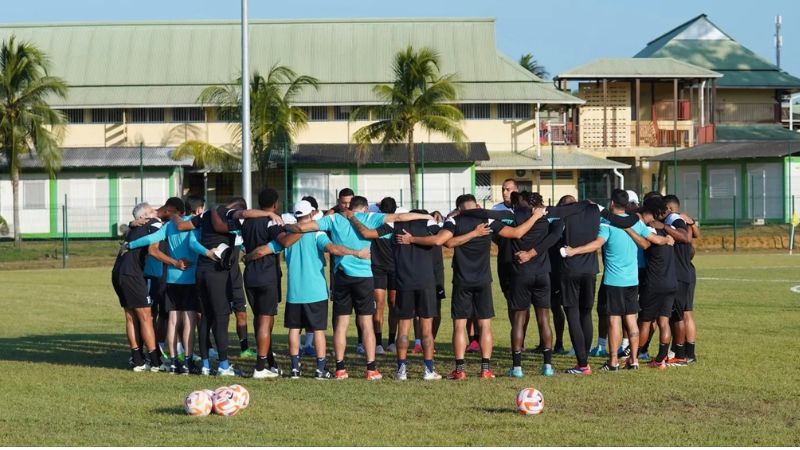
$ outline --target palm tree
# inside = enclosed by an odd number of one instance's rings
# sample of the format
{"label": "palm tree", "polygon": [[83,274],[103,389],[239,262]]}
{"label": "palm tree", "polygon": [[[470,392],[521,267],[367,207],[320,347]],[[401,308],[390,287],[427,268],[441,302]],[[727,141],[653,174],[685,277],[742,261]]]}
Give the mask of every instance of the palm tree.
{"label": "palm tree", "polygon": [[50,62],[45,54],[30,42],[18,42],[13,35],[0,45],[0,145],[11,175],[13,202],[13,221],[15,246],[19,247],[21,243],[19,200],[20,158],[26,154],[35,154],[51,177],[60,168],[61,162],[58,131],[67,122],[63,114],[50,108],[46,100],[54,97],[65,98],[67,90],[66,84],[62,79],[49,75]]}
{"label": "palm tree", "polygon": [[457,99],[455,76],[451,74],[441,75],[439,71],[440,66],[438,53],[430,48],[422,48],[417,52],[410,46],[395,55],[392,68],[394,76],[393,85],[381,84],[374,87],[373,92],[384,103],[376,106],[364,106],[356,108],[351,115],[351,120],[368,120],[371,112],[375,117],[384,118],[356,130],[352,136],[362,157],[373,142],[379,142],[382,150],[389,144],[398,143],[406,143],[409,163],[408,170],[410,180],[411,200],[413,207],[417,208],[416,169],[416,157],[414,135],[417,125],[423,130],[442,134],[463,149],[466,138],[460,123],[464,118],[462,112],[454,103]]}
{"label": "palm tree", "polygon": [[534,57],[531,53],[526,53],[519,58],[519,64],[524,68],[538,77],[544,79],[548,77],[549,73],[546,71],[545,66],[541,65]]}
{"label": "palm tree", "polygon": [[[318,88],[319,82],[316,78],[305,75],[299,75],[288,67],[275,64],[271,67],[266,77],[255,72],[250,81],[250,102],[252,147],[253,157],[259,171],[262,186],[266,184],[266,175],[271,150],[279,149],[285,152],[291,146],[298,131],[307,126],[308,118],[306,113],[302,108],[293,105],[295,98],[307,87]],[[222,86],[210,86],[203,90],[198,99],[199,103],[219,106],[219,115],[232,122],[231,129],[234,142],[241,148],[241,76],[231,84]],[[223,148],[196,141],[187,141],[178,148],[172,157],[178,159],[189,153],[203,161],[230,163],[234,157],[237,161],[241,157],[231,148]]]}

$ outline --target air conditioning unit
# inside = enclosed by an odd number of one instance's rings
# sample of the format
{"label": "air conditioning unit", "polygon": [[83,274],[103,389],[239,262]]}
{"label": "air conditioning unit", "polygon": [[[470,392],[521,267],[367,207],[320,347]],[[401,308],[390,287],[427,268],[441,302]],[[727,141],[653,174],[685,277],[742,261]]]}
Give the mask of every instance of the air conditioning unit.
{"label": "air conditioning unit", "polygon": [[752,222],[752,225],[757,226],[761,226],[765,225],[765,219],[763,218],[754,218]]}

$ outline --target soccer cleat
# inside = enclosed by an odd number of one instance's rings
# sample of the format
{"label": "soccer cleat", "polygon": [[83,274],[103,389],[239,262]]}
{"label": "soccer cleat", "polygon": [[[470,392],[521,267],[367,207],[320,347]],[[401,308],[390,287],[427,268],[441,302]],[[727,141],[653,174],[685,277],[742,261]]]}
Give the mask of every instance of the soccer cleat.
{"label": "soccer cleat", "polygon": [[574,347],[573,349],[568,350],[570,351],[565,355],[570,357],[574,357],[576,356]]}
{"label": "soccer cleat", "polygon": [[132,369],[133,372],[147,372],[151,369],[149,364],[146,362],[139,366],[133,366]]}
{"label": "soccer cleat", "polygon": [[565,373],[569,374],[578,375],[591,375],[592,371],[589,365],[585,366],[577,366],[577,365],[574,367],[566,370]]}
{"label": "soccer cleat", "polygon": [[362,343],[360,343],[357,345],[356,352],[360,354],[364,354],[365,352],[365,348]]}
{"label": "soccer cleat", "polygon": [[304,355],[307,356],[316,356],[316,352],[314,347],[312,346],[305,346],[303,350]]}
{"label": "soccer cleat", "polygon": [[602,371],[615,372],[619,371],[620,367],[618,363],[615,367],[609,364],[611,363],[607,362],[601,366],[600,370]]}
{"label": "soccer cleat", "polygon": [[202,367],[200,370],[200,375],[206,376],[210,376],[211,374],[211,369],[206,367]]}
{"label": "soccer cleat", "polygon": [[415,343],[414,347],[413,348],[412,353],[416,354],[424,352],[423,351],[421,343]]}
{"label": "soccer cleat", "polygon": [[385,353],[385,351],[382,345],[378,344],[375,351],[376,355],[381,355]]}
{"label": "soccer cleat", "polygon": [[651,358],[648,352],[643,352],[645,353],[641,353],[638,355],[638,359],[642,362],[646,362],[650,360]]}
{"label": "soccer cleat", "polygon": [[423,375],[423,380],[428,381],[437,381],[442,379],[441,375],[435,371],[428,371],[426,368]]}
{"label": "soccer cleat", "polygon": [[168,370],[166,371],[170,374],[173,374],[180,373],[180,366],[177,365],[173,363],[168,366]]}
{"label": "soccer cleat", "polygon": [[266,368],[265,369],[259,370],[254,370],[253,374],[253,378],[256,379],[264,379],[277,378],[280,376]]}
{"label": "soccer cleat", "polygon": [[192,359],[193,362],[196,363],[200,363],[202,362],[202,358],[197,354],[193,354]]}
{"label": "soccer cleat", "polygon": [[496,377],[495,376],[492,371],[493,370],[488,369],[486,370],[481,370],[480,374],[480,378],[483,379],[493,379]]}
{"label": "soccer cleat", "polygon": [[334,378],[338,380],[343,380],[349,378],[348,372],[344,369],[340,369],[342,370],[337,370],[336,369]]}
{"label": "soccer cleat", "polygon": [[131,369],[132,367],[133,369],[134,365],[133,357],[129,357],[128,364]]}
{"label": "soccer cleat", "polygon": [[535,354],[539,354],[543,353],[544,349],[544,345],[543,347],[541,344],[539,345],[530,351]]}
{"label": "soccer cleat", "polygon": [[386,351],[387,353],[391,353],[393,354],[397,352],[396,346],[394,343],[387,345]]}
{"label": "soccer cleat", "polygon": [[178,369],[180,371],[176,372],[182,375],[189,375],[191,372],[189,365],[189,364],[184,362],[181,365]]}
{"label": "soccer cleat", "polygon": [[291,372],[290,378],[293,379],[299,379],[301,376],[301,371],[298,369],[292,369]]}
{"label": "soccer cleat", "polygon": [[511,367],[507,372],[507,376],[515,378],[522,378],[524,375],[523,371],[521,367]]}
{"label": "soccer cleat", "polygon": [[239,356],[241,357],[239,358],[255,358],[256,356],[256,352],[249,348],[240,352]]}
{"label": "soccer cleat", "polygon": [[634,364],[633,364],[626,362],[625,369],[628,370],[638,370],[639,368],[639,364],[638,362]]}
{"label": "soccer cleat", "polygon": [[232,365],[229,366],[229,367],[225,369],[219,368],[217,369],[216,374],[217,376],[222,377],[235,377],[239,375]]}
{"label": "soccer cleat", "polygon": [[446,377],[450,380],[463,380],[467,378],[466,373],[465,371],[454,370]]}
{"label": "soccer cleat", "polygon": [[697,361],[696,357],[687,357],[686,359],[687,365],[695,364]]}
{"label": "soccer cleat", "polygon": [[333,375],[330,371],[326,369],[322,371],[321,371],[317,369],[315,371],[314,379],[317,380],[325,380],[332,379]]}
{"label": "soccer cleat", "polygon": [[569,353],[569,351],[562,347],[560,347],[553,350],[553,354],[558,355],[568,355]]}
{"label": "soccer cleat", "polygon": [[555,373],[554,369],[551,364],[543,364],[542,366],[541,373],[542,375],[547,377],[551,377],[555,375]]}
{"label": "soccer cleat", "polygon": [[595,357],[608,357],[609,355],[605,347],[596,346],[590,350],[589,355]]}
{"label": "soccer cleat", "polygon": [[648,367],[657,369],[661,370],[665,370],[667,366],[666,364],[666,360],[659,362],[654,359],[648,363]]}
{"label": "soccer cleat", "polygon": [[667,366],[678,367],[683,367],[688,365],[687,360],[688,359],[682,358],[676,358],[672,357],[674,358],[668,358],[666,362]]}
{"label": "soccer cleat", "polygon": [[407,380],[407,368],[405,364],[402,364],[396,371],[394,375],[394,379],[399,381],[403,381]]}
{"label": "soccer cleat", "polygon": [[150,366],[150,371],[155,373],[158,372],[169,372],[170,370],[170,365],[164,362],[163,362],[158,366]]}
{"label": "soccer cleat", "polygon": [[378,370],[367,370],[366,372],[366,376],[365,376],[368,381],[377,381],[382,379],[382,376]]}
{"label": "soccer cleat", "polygon": [[272,373],[275,374],[275,377],[281,377],[283,374],[282,370],[280,368],[276,367],[272,367],[265,369]]}
{"label": "soccer cleat", "polygon": [[475,340],[470,342],[466,349],[467,354],[468,353],[476,353],[480,351],[480,345],[478,341]]}
{"label": "soccer cleat", "polygon": [[209,359],[218,359],[219,355],[217,350],[213,348],[210,348],[208,351],[208,355]]}
{"label": "soccer cleat", "polygon": [[670,359],[671,359],[675,357],[675,353],[671,350],[669,352],[668,350],[667,358]]}
{"label": "soccer cleat", "polygon": [[626,357],[630,356],[631,352],[631,350],[629,346],[624,347],[620,346],[617,353],[619,358],[620,357]]}

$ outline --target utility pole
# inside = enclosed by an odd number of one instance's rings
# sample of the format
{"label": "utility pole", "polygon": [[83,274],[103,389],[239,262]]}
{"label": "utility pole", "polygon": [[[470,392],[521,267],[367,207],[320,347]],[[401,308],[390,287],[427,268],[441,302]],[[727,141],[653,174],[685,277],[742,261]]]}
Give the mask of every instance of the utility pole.
{"label": "utility pole", "polygon": [[241,12],[242,16],[241,25],[241,46],[242,68],[241,79],[242,83],[241,87],[242,91],[242,110],[241,114],[242,120],[242,196],[247,203],[248,207],[252,207],[251,193],[252,195],[251,178],[250,119],[249,73],[248,48],[248,0],[242,0],[241,5]]}
{"label": "utility pole", "polygon": [[782,18],[780,14],[775,17],[775,33],[774,37],[776,53],[776,65],[780,70],[781,64],[781,59],[780,61],[782,42],[782,37],[780,33]]}

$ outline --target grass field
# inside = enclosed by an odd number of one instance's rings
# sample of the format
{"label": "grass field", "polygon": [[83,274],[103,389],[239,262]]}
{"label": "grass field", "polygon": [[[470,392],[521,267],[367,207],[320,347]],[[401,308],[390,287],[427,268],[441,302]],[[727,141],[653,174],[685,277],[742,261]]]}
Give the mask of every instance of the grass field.
{"label": "grass field", "polygon": [[[323,446],[358,445],[489,445],[498,446],[623,445],[800,445],[800,367],[796,356],[800,314],[800,295],[788,290],[800,282],[800,259],[782,254],[751,254],[699,255],[695,260],[700,277],[696,299],[698,364],[690,367],[595,375],[581,379],[560,374],[550,379],[535,375],[541,358],[525,355],[526,377],[520,380],[501,377],[491,381],[477,380],[478,359],[468,359],[468,381],[428,383],[419,380],[421,361],[411,356],[412,380],[402,383],[388,379],[374,384],[357,378],[342,382],[320,382],[309,379],[268,381],[247,379],[235,380],[251,390],[251,407],[234,417],[190,418],[182,413],[183,396],[194,389],[219,387],[224,382],[210,378],[127,372],[128,353],[123,333],[123,317],[110,286],[110,267],[92,268],[0,271],[0,283],[3,287],[0,335],[0,389],[4,403],[0,413],[0,445],[159,445],[182,446],[312,445]],[[508,329],[504,302],[495,288],[496,373],[503,373],[510,363]],[[537,387],[547,399],[543,416],[523,417],[513,411],[514,395],[521,387]],[[448,372],[452,366],[449,323],[444,321],[437,347],[440,372]],[[280,364],[287,367],[285,331],[276,326]],[[349,362],[352,375],[361,374],[363,360],[352,352]],[[379,368],[388,376],[394,364],[389,354],[379,360]],[[574,363],[567,357],[555,357],[556,369],[565,369]],[[535,327],[529,332],[528,347],[536,346]],[[253,361],[236,361],[237,365],[249,371]]]}

